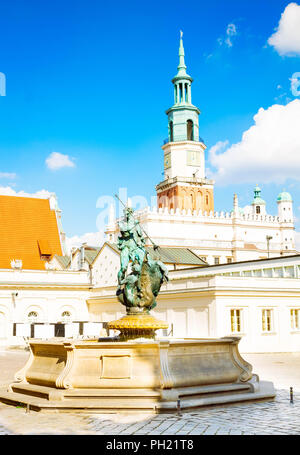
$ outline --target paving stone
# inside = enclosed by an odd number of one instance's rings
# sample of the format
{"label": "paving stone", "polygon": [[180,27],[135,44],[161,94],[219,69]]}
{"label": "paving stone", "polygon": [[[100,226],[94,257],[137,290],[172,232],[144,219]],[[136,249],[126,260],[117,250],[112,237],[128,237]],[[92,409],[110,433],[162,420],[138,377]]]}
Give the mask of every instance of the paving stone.
{"label": "paving stone", "polygon": [[215,425],[210,425],[206,430],[204,433],[206,435],[215,435],[219,429],[219,427]]}
{"label": "paving stone", "polygon": [[231,429],[229,434],[232,435],[241,435],[242,433],[242,431],[237,429]]}
{"label": "paving stone", "polygon": [[195,430],[193,430],[188,434],[191,435],[199,435],[204,434],[206,430],[209,427],[207,426],[202,426],[198,425],[198,426],[193,429]]}

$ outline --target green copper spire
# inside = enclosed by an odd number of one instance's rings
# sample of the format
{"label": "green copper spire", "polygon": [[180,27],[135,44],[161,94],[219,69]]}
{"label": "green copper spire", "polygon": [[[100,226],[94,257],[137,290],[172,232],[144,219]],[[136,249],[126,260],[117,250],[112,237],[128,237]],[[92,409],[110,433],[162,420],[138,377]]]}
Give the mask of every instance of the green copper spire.
{"label": "green copper spire", "polygon": [[184,50],[182,37],[184,32],[180,31],[180,38],[179,55],[179,59],[178,72],[177,76],[182,75],[186,75],[186,71],[185,58],[184,60],[185,55]]}
{"label": "green copper spire", "polygon": [[177,68],[178,70],[177,74],[172,81],[173,82],[177,81],[180,79],[187,79],[191,81],[192,81],[192,78],[186,73],[185,56],[182,36],[183,38],[183,33],[184,32],[180,31],[180,36],[179,55],[179,64]]}
{"label": "green copper spire", "polygon": [[168,140],[171,142],[186,141],[199,141],[199,123],[198,118],[200,111],[197,107],[192,104],[192,95],[191,86],[193,79],[186,73],[185,54],[183,44],[183,34],[180,30],[179,57],[179,62],[177,74],[172,80],[174,87],[174,105],[166,111],[168,116],[169,136]]}
{"label": "green copper spire", "polygon": [[252,205],[264,205],[266,204],[264,200],[261,197],[261,189],[260,189],[257,184],[254,190],[254,199],[252,203]]}

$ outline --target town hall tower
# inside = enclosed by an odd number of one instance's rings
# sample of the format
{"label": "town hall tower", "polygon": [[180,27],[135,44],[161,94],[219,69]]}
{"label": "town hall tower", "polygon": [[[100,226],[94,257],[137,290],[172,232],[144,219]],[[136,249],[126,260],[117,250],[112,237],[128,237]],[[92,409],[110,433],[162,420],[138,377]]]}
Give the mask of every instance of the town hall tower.
{"label": "town hall tower", "polygon": [[214,181],[207,179],[205,175],[205,151],[206,147],[203,140],[199,135],[199,118],[200,110],[192,104],[191,87],[193,80],[186,72],[185,57],[181,31],[179,51],[179,60],[178,71],[176,75],[172,80],[174,87],[174,105],[166,111],[168,118],[168,137],[164,142],[162,148],[164,152],[164,180],[156,186],[158,205],[160,207],[171,209],[190,210],[201,210],[204,212],[214,211],[213,188]]}

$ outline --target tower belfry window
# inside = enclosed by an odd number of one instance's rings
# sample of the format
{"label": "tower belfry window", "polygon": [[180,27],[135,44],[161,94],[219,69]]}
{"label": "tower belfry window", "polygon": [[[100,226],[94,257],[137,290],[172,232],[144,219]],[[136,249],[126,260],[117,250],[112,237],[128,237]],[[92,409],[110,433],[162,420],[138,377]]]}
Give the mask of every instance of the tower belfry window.
{"label": "tower belfry window", "polygon": [[175,84],[175,104],[181,103],[180,102],[180,89],[179,84]]}
{"label": "tower belfry window", "polygon": [[170,142],[173,142],[174,139],[173,134],[173,121],[170,121],[169,126]]}
{"label": "tower belfry window", "polygon": [[181,104],[183,96],[182,89],[182,84],[179,84],[179,101]]}
{"label": "tower belfry window", "polygon": [[193,141],[194,140],[193,127],[193,121],[191,120],[187,120],[187,140]]}

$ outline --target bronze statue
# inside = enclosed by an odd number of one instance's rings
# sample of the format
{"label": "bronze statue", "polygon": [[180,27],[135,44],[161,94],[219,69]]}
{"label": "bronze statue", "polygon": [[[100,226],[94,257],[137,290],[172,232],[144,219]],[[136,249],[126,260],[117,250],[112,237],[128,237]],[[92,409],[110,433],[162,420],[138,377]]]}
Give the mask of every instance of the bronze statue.
{"label": "bronze statue", "polygon": [[[119,222],[120,232],[117,244],[121,254],[120,260],[121,264],[118,274],[118,284],[117,295],[120,302],[126,306],[127,314],[147,313],[156,306],[156,298],[163,282],[168,280],[168,271],[165,265],[158,259],[153,259],[145,247],[145,239],[143,235],[143,231],[139,223],[134,217],[134,213],[133,209],[129,207],[125,207],[124,212],[124,219]],[[154,245],[154,251],[158,251],[158,247]]]}

